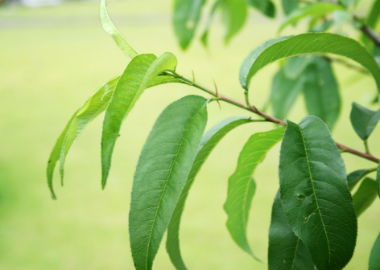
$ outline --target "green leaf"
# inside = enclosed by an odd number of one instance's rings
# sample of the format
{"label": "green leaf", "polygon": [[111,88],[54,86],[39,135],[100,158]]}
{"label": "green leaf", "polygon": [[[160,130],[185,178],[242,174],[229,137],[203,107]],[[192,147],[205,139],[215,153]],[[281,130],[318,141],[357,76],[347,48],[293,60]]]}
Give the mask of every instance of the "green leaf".
{"label": "green leaf", "polygon": [[380,69],[373,57],[368,52],[360,43],[353,39],[336,34],[326,33],[307,33],[289,37],[283,37],[268,41],[255,48],[247,57],[244,61],[241,67],[239,76],[241,84],[244,89],[248,89],[251,78],[261,69],[267,65],[281,59],[299,55],[318,53],[329,53],[346,57],[357,62],[370,71],[376,82],[379,93],[380,91]]}
{"label": "green leaf", "polygon": [[119,134],[120,128],[124,119],[131,110],[140,96],[154,78],[163,72],[169,70],[175,71],[177,61],[174,55],[170,53],[164,53],[161,57],[157,58],[153,55],[149,54],[145,55],[140,55],[134,58],[129,64],[120,79],[117,85],[112,99],[106,112],[103,124],[101,156],[102,156],[102,186],[104,189],[110,169],[113,149]]}
{"label": "green leaf", "polygon": [[285,71],[282,67],[274,77],[271,92],[271,98],[274,117],[280,119],[284,119],[292,107],[297,98],[299,94],[302,90],[305,82],[305,77],[303,76],[294,79],[290,79],[285,76]]}
{"label": "green leaf", "polygon": [[246,0],[247,3],[253,7],[260,11],[265,15],[271,18],[274,18],[275,16],[276,11],[275,6],[272,1],[266,0]]}
{"label": "green leaf", "polygon": [[158,250],[160,243],[169,223],[176,205],[191,169],[198,150],[207,121],[207,100],[199,96],[187,96],[168,106],[160,115],[154,125],[143,148],[138,162],[133,181],[129,219],[130,243],[136,270],[148,270],[152,269],[153,260]]}
{"label": "green leaf", "polygon": [[377,25],[379,21],[380,17],[380,0],[374,0],[373,4],[368,15],[367,21],[367,25],[372,28],[376,28]]}
{"label": "green leaf", "polygon": [[278,192],[275,198],[272,211],[271,223],[269,233],[268,263],[269,270],[314,270],[314,265],[311,256],[304,243],[295,235],[290,226],[282,206],[280,198],[280,192]]}
{"label": "green leaf", "polygon": [[365,176],[374,171],[373,169],[361,169],[363,170],[358,170],[354,171],[347,175],[347,180],[348,186],[350,190],[353,190],[354,188]]}
{"label": "green leaf", "polygon": [[224,0],[216,0],[211,9],[210,14],[207,21],[206,26],[203,33],[201,37],[201,41],[204,46],[207,47],[208,45],[208,38],[209,30],[211,26],[211,24],[216,12],[220,7]]}
{"label": "green leaf", "polygon": [[377,176],[376,178],[377,188],[379,199],[380,197],[380,163],[377,169]]}
{"label": "green leaf", "polygon": [[194,36],[196,30],[201,16],[201,11],[205,1],[203,0],[194,0],[190,1],[186,0],[175,0],[174,4],[173,23],[175,33],[178,39],[180,45],[182,49],[186,49],[189,45]]}
{"label": "green leaf", "polygon": [[355,209],[356,216],[359,217],[373,202],[377,196],[377,186],[376,181],[370,178],[365,178],[361,183],[358,189],[354,195],[353,196],[353,201]]}
{"label": "green leaf", "polygon": [[222,7],[222,22],[225,28],[225,43],[229,43],[232,37],[236,35],[240,31],[244,24],[246,20],[247,16],[247,8],[245,0],[225,0],[222,4],[221,9]]}
{"label": "green leaf", "polygon": [[284,13],[288,16],[290,14],[295,10],[298,8],[299,4],[300,3],[296,0],[283,0],[281,1]]}
{"label": "green leaf", "polygon": [[50,155],[47,167],[47,173],[48,185],[50,189],[52,197],[56,198],[53,188],[53,175],[56,163],[60,159],[60,164],[61,180],[63,185],[64,164],[66,156],[72,145],[76,140],[87,125],[97,116],[106,109],[113,94],[113,92],[120,77],[111,80],[99,88],[92,97],[89,98],[74,114],[59,137]]}
{"label": "green leaf", "polygon": [[294,232],[306,245],[318,270],[334,270],[342,269],[352,257],[356,242],[357,230],[357,222],[351,195],[347,185],[345,167],[337,147],[326,124],[320,119],[314,116],[306,116],[298,125],[288,120],[281,148],[280,155],[280,166],[279,171],[280,179],[281,199],[284,210],[291,227]]}
{"label": "green leaf", "polygon": [[380,268],[380,234],[379,234],[372,248],[369,260],[369,270],[379,270]]}
{"label": "green leaf", "polygon": [[290,14],[289,15],[286,20],[280,27],[278,31],[279,34],[286,26],[297,23],[300,20],[309,17],[319,17],[336,10],[344,10],[344,8],[340,5],[330,3],[326,2],[318,2],[311,4],[295,10]]}
{"label": "green leaf", "polygon": [[332,130],[339,116],[341,108],[341,100],[339,92],[339,87],[332,69],[330,63],[322,57],[315,57],[312,64],[305,70],[306,81],[304,87],[304,94],[306,106],[308,113],[320,117]]}
{"label": "green leaf", "polygon": [[259,260],[254,254],[249,246],[246,234],[246,230],[251,202],[255,191],[255,184],[252,178],[252,176],[256,168],[264,159],[268,151],[277,143],[281,140],[284,132],[284,128],[280,128],[269,131],[253,134],[244,146],[239,156],[236,170],[231,176],[228,181],[228,191],[226,203],[224,204],[224,208],[228,216],[227,227],[233,239],[239,247],[252,256],[257,260]]}
{"label": "green leaf", "polygon": [[302,56],[297,56],[287,59],[285,64],[283,67],[284,75],[288,78],[294,80],[298,78],[306,68],[313,59],[314,61],[314,57],[310,57],[309,55],[300,55]]}
{"label": "green leaf", "polygon": [[233,129],[241,125],[252,122],[249,117],[232,117],[222,121],[210,129],[203,137],[196,157],[182,192],[172,216],[168,229],[166,248],[172,262],[176,269],[181,270],[185,270],[187,269],[183,261],[180,250],[179,235],[180,222],[188,194],[197,174],[211,152],[223,137]]}
{"label": "green leaf", "polygon": [[106,7],[106,0],[101,0],[100,7],[100,16],[102,25],[104,30],[111,35],[116,43],[126,55],[133,59],[133,58],[137,56],[138,54],[126,40],[111,21],[108,15]]}
{"label": "green leaf", "polygon": [[285,36],[283,37],[279,37],[268,40],[261,44],[251,51],[247,57],[244,60],[240,68],[239,76],[239,80],[241,84],[244,89],[248,89],[250,78],[248,79],[247,77],[253,64],[254,64],[257,58],[268,48],[274,44],[281,41],[288,39],[290,36]]}
{"label": "green leaf", "polygon": [[371,134],[380,119],[380,109],[376,112],[369,109],[354,102],[353,101],[350,117],[351,123],[355,131],[360,138],[364,141],[366,141]]}

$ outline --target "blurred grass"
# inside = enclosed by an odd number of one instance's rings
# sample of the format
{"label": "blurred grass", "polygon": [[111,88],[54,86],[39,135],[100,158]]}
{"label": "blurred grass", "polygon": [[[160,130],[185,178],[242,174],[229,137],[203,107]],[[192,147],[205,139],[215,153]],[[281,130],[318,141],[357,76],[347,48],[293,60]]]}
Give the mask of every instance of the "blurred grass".
{"label": "blurred grass", "polygon": [[[128,240],[128,206],[133,173],[141,148],[156,118],[166,105],[186,94],[203,94],[184,86],[170,85],[160,86],[146,91],[124,124],[115,150],[110,178],[105,192],[100,189],[100,137],[102,117],[92,123],[74,146],[67,158],[64,188],[59,187],[56,179],[57,202],[50,199],[45,178],[45,167],[51,148],[73,112],[105,81],[122,73],[128,61],[100,26],[97,3],[67,3],[60,6],[35,8],[10,7],[0,9],[0,255],[0,269],[133,269]],[[212,26],[210,50],[204,50],[196,39],[189,52],[180,51],[172,32],[170,24],[172,1],[130,0],[109,3],[109,12],[116,23],[138,52],[160,54],[166,51],[175,52],[179,61],[178,72],[190,76],[193,69],[197,80],[212,87],[214,77],[221,92],[238,100],[244,100],[237,78],[240,63],[253,47],[275,36],[279,22],[266,19],[257,13],[235,40],[226,48],[222,43],[220,26],[217,22]],[[226,196],[227,180],[234,170],[240,149],[252,133],[270,129],[274,125],[266,123],[246,125],[228,135],[213,152],[198,176],[187,203],[181,230],[181,243],[184,257],[190,269],[205,270],[266,269],[265,265],[258,263],[245,254],[233,243],[225,227],[226,216],[222,207]],[[266,258],[267,240],[271,207],[278,185],[278,145],[260,166],[255,175],[258,187],[253,203],[248,227],[250,242],[254,251],[262,258]],[[355,73],[343,67],[335,66],[341,85],[344,106],[340,120],[333,134],[337,141],[358,149],[363,147],[350,125],[348,118],[351,100],[366,105],[376,92],[373,78],[367,77],[354,84],[348,84]],[[359,236],[354,258],[346,269],[365,269],[372,244],[380,230],[380,205],[378,199],[371,208],[361,216],[359,223]],[[260,107],[268,93],[277,64],[266,68],[252,81],[250,101]],[[209,110],[209,127],[228,116],[248,114],[223,102],[221,111],[217,104],[211,104]],[[344,154],[345,162],[349,172],[355,169],[375,167],[372,163]],[[162,245],[154,265],[155,269],[173,269]],[[300,99],[288,118],[298,122],[306,113]],[[379,127],[369,140],[373,153],[380,156],[380,144],[375,145],[380,135]],[[288,29],[288,34],[296,30]]]}

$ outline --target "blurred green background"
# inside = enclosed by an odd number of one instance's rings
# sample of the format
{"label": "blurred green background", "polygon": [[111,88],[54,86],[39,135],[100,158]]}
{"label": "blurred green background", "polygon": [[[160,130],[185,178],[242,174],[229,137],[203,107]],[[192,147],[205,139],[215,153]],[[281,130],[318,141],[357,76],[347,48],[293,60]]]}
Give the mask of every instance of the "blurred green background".
{"label": "blurred green background", "polygon": [[[102,117],[98,118],[88,127],[69,153],[66,165],[64,188],[59,187],[57,174],[55,180],[58,201],[51,200],[46,183],[45,168],[49,154],[58,136],[74,111],[104,82],[122,73],[128,60],[101,27],[97,2],[69,2],[59,6],[32,8],[13,6],[0,7],[0,269],[133,269],[128,238],[128,214],[132,178],[141,148],[158,114],[171,102],[185,95],[202,93],[186,86],[166,85],[147,90],[124,123],[113,158],[113,163],[108,185],[103,192],[100,187],[100,140]],[[125,0],[108,3],[110,16],[138,52],[161,54],[166,51],[175,53],[179,61],[178,72],[190,76],[193,69],[196,80],[212,87],[214,78],[221,93],[243,101],[243,93],[238,82],[239,65],[251,49],[262,42],[275,36],[281,18],[270,20],[251,10],[250,19],[244,30],[227,46],[223,45],[222,28],[218,20],[213,24],[209,49],[205,50],[196,39],[187,53],[180,51],[171,28],[172,0]],[[274,128],[271,123],[244,125],[229,134],[213,152],[199,174],[189,197],[184,214],[181,231],[181,244],[184,257],[189,269],[203,270],[266,269],[266,265],[256,262],[237,247],[230,238],[225,226],[226,216],[222,208],[226,197],[228,177],[234,172],[239,152],[251,133]],[[266,259],[271,207],[278,185],[278,145],[268,156],[255,173],[258,189],[253,201],[248,229],[249,240],[253,249],[259,257]],[[343,101],[341,117],[333,133],[336,140],[351,147],[363,149],[361,142],[354,132],[349,122],[350,101],[355,101],[367,106],[377,91],[372,77],[360,75],[344,67],[334,66],[340,82]],[[370,249],[380,230],[380,204],[378,200],[360,217],[358,242],[354,257],[346,269],[367,269]],[[261,107],[270,89],[272,77],[278,67],[274,64],[260,72],[252,82],[250,97],[253,104]],[[223,102],[221,111],[215,102],[209,106],[209,127],[229,116],[249,114]],[[373,163],[343,153],[348,172],[358,169],[376,167]],[[162,244],[153,269],[173,269]],[[306,115],[301,97],[288,118],[298,122]],[[376,129],[369,142],[373,153],[380,157],[380,128]],[[360,11],[365,12],[368,2],[363,0]],[[294,33],[295,29],[289,29],[283,34]]]}

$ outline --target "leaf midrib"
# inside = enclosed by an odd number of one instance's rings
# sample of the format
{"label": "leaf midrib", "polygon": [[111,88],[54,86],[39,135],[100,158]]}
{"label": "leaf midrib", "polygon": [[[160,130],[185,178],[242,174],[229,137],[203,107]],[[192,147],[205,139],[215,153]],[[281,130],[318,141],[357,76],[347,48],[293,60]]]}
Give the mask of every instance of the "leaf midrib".
{"label": "leaf midrib", "polygon": [[162,191],[160,198],[155,215],[154,216],[153,221],[150,232],[148,246],[147,244],[146,261],[146,267],[144,268],[148,269],[148,259],[150,243],[151,243],[153,229],[156,221],[161,202],[167,186],[168,182],[169,179],[173,170],[174,165],[177,159],[178,155],[179,152],[182,147],[182,145],[185,140],[187,134],[194,121],[195,118],[203,107],[205,105],[202,105],[197,111],[192,118],[190,122],[180,143],[176,154],[171,166],[170,169],[169,173],[166,179],[165,185]]}
{"label": "leaf midrib", "polygon": [[314,185],[314,181],[312,175],[310,167],[310,162],[307,151],[306,144],[306,143],[302,129],[297,125],[299,128],[303,143],[304,144],[305,156],[309,173],[312,186],[312,188],[316,203],[319,214],[323,228],[324,233],[326,237],[328,248],[328,252],[329,256],[328,260],[329,264],[331,259],[330,246],[329,239],[327,235],[325,226],[322,215],[320,211],[320,209],[317,197],[315,191]]}

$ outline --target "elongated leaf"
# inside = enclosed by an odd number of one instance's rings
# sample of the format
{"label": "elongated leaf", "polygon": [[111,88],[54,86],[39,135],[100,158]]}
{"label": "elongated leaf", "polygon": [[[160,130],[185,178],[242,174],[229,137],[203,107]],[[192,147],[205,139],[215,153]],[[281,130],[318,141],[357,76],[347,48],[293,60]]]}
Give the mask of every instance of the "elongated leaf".
{"label": "elongated leaf", "polygon": [[350,190],[353,190],[354,188],[365,176],[374,171],[373,169],[365,169],[361,170],[358,170],[354,171],[347,175],[347,180],[348,186]]}
{"label": "elongated leaf", "polygon": [[201,14],[202,7],[205,1],[203,0],[194,0],[190,1],[186,0],[175,0],[174,4],[173,23],[175,33],[178,39],[180,45],[182,49],[186,49],[189,45],[194,35],[198,25]]}
{"label": "elongated leaf", "polygon": [[289,120],[284,136],[280,153],[280,166],[279,173],[282,205],[291,227],[295,234],[304,242],[311,254],[314,262],[318,270],[333,270],[343,269],[352,256],[356,242],[357,230],[357,222],[350,192],[347,185],[345,167],[342,159],[326,124],[316,116],[307,116],[297,125]]}
{"label": "elongated leaf", "polygon": [[92,97],[89,98],[74,114],[59,137],[50,155],[47,167],[47,173],[48,185],[50,189],[52,197],[55,198],[53,187],[53,175],[55,166],[58,160],[60,161],[61,180],[63,184],[63,171],[65,158],[72,145],[87,125],[97,116],[106,109],[113,94],[113,92],[120,77],[116,78],[111,80],[99,88]]}
{"label": "elongated leaf", "polygon": [[113,149],[117,138],[118,138],[121,125],[125,117],[127,116],[142,93],[148,86],[156,76],[167,70],[175,70],[177,61],[174,55],[170,53],[164,53],[161,57],[157,58],[153,55],[140,55],[134,58],[129,64],[120,79],[117,85],[112,99],[106,112],[103,124],[101,156],[102,154],[102,187],[104,188],[106,183],[110,168]]}
{"label": "elongated leaf", "polygon": [[222,7],[222,21],[225,28],[225,43],[228,43],[231,39],[234,36],[240,31],[244,24],[246,20],[247,16],[247,8],[245,0],[225,0],[222,4],[221,9]]}
{"label": "elongated leaf", "polygon": [[332,130],[339,116],[341,108],[341,100],[339,92],[339,87],[332,69],[330,63],[322,57],[315,57],[312,64],[305,70],[306,82],[304,88],[304,94],[307,111],[311,114],[320,117],[328,126]]}
{"label": "elongated leaf", "polygon": [[369,109],[354,102],[353,101],[350,117],[351,123],[355,131],[360,138],[364,141],[366,141],[376,126],[380,119],[380,109],[376,112]]}
{"label": "elongated leaf", "polygon": [[260,11],[265,15],[271,18],[274,18],[275,16],[276,11],[275,6],[272,1],[266,0],[246,0],[247,3],[253,7]]}
{"label": "elongated leaf", "polygon": [[232,117],[222,121],[209,130],[203,137],[192,167],[175,209],[168,228],[166,248],[172,262],[176,269],[181,270],[185,270],[187,269],[183,261],[180,250],[179,233],[180,222],[188,194],[197,174],[211,152],[223,137],[233,129],[241,125],[252,122],[249,117]]}
{"label": "elongated leaf", "polygon": [[377,188],[379,199],[380,197],[380,163],[377,170],[376,184],[377,182]]}
{"label": "elongated leaf", "polygon": [[208,36],[212,21],[214,17],[216,12],[220,7],[224,0],[216,0],[211,9],[210,14],[207,21],[206,26],[201,37],[201,41],[204,46],[207,47],[208,45]]}
{"label": "elongated leaf", "polygon": [[244,61],[241,67],[239,76],[241,84],[244,89],[248,89],[251,78],[261,69],[267,65],[281,59],[299,55],[318,53],[329,53],[343,56],[351,59],[357,62],[370,71],[376,82],[379,93],[380,91],[380,69],[373,57],[368,52],[360,43],[350,38],[335,34],[327,33],[307,33],[289,37],[282,37],[283,41],[279,38],[272,40],[266,42],[254,49],[247,57]]}
{"label": "elongated leaf", "polygon": [[369,260],[369,270],[379,270],[380,268],[380,234],[379,234],[372,248]]}
{"label": "elongated leaf", "polygon": [[374,0],[373,4],[368,15],[367,21],[367,25],[372,28],[376,28],[377,25],[380,19],[380,0]]}
{"label": "elongated leaf", "polygon": [[308,55],[300,55],[302,56],[297,56],[287,59],[285,64],[283,67],[284,75],[288,78],[292,80],[294,80],[298,78],[306,68],[309,65],[310,61],[311,63],[314,59],[315,58]]}
{"label": "elongated leaf", "polygon": [[281,41],[288,39],[290,36],[286,36],[282,37],[279,37],[268,40],[261,44],[251,51],[247,57],[244,60],[240,68],[239,76],[239,80],[241,84],[244,89],[248,89],[250,78],[248,81],[247,77],[253,64],[254,64],[257,58],[268,48],[274,44]]}
{"label": "elongated leaf", "polygon": [[277,143],[281,140],[284,132],[284,128],[280,128],[269,131],[253,134],[244,146],[239,156],[236,170],[231,176],[228,181],[228,191],[226,203],[224,204],[224,208],[228,216],[227,227],[233,239],[237,244],[241,248],[256,259],[258,259],[254,254],[249,246],[246,234],[246,230],[251,202],[254,194],[255,186],[252,176],[256,168],[264,159],[268,151]]}
{"label": "elongated leaf", "polygon": [[104,30],[111,35],[116,43],[126,55],[132,58],[136,57],[138,54],[126,40],[118,30],[109,18],[106,7],[106,0],[101,0],[100,7],[100,16],[102,25]]}
{"label": "elongated leaf", "polygon": [[282,206],[280,196],[280,192],[278,192],[275,198],[272,211],[271,223],[269,233],[268,263],[269,270],[314,270],[314,265],[311,256],[304,243],[295,235],[290,226]]}
{"label": "elongated leaf", "polygon": [[335,4],[326,2],[318,2],[311,4],[295,10],[290,14],[289,15],[285,21],[280,27],[278,31],[280,33],[286,26],[297,23],[298,21],[308,17],[319,17],[336,10],[344,10],[344,8],[340,5]]}
{"label": "elongated leaf", "polygon": [[157,119],[142,150],[135,173],[133,182],[129,220],[130,243],[136,270],[150,270],[161,241],[169,223],[178,200],[184,187],[200,144],[203,133],[207,123],[207,100],[198,96],[187,96],[168,106]]}
{"label": "elongated leaf", "polygon": [[282,5],[284,13],[288,16],[289,15],[295,10],[298,8],[299,4],[300,3],[296,0],[281,0]]}
{"label": "elongated leaf", "polygon": [[377,186],[376,181],[372,179],[367,177],[361,183],[358,189],[354,195],[353,194],[353,199],[355,210],[356,216],[359,217],[373,202],[376,199],[377,195]]}
{"label": "elongated leaf", "polygon": [[298,78],[292,79],[287,78],[284,73],[284,69],[280,69],[274,77],[273,82],[271,93],[271,97],[273,112],[275,117],[279,119],[284,119],[292,107],[298,96],[302,92],[305,81],[305,76],[299,76]]}

